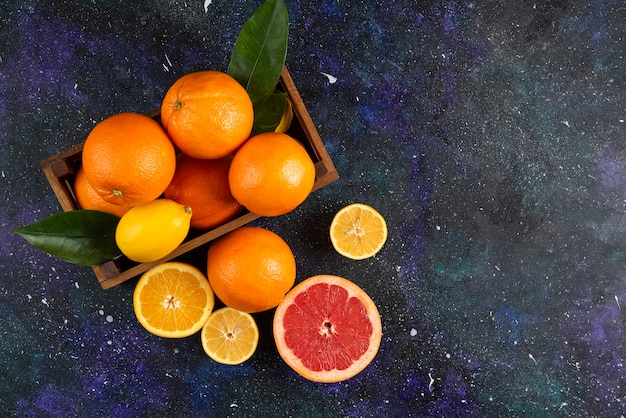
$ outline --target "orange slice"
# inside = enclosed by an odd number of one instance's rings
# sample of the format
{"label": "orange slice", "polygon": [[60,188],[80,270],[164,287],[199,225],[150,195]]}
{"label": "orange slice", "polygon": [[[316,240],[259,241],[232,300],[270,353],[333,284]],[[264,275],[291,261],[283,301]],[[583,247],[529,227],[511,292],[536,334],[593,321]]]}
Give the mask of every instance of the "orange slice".
{"label": "orange slice", "polygon": [[330,228],[330,237],[333,245],[337,252],[346,257],[356,260],[360,260],[371,257],[380,251],[387,239],[387,226],[384,218],[374,209],[367,205],[359,203],[354,203],[343,208],[336,214],[332,221]]}
{"label": "orange slice", "polygon": [[214,306],[214,295],[207,278],[196,268],[188,264],[179,262],[167,262],[156,266],[145,272],[139,280],[135,288],[133,297],[134,311],[139,322],[147,331],[158,336],[168,338],[180,338],[189,336],[200,330],[209,318]]}
{"label": "orange slice", "polygon": [[202,330],[201,337],[203,347],[207,355],[217,362],[228,365],[235,365],[240,364],[249,359],[255,351],[258,344],[259,336],[258,328],[254,319],[250,314],[229,307],[225,307],[215,311],[209,318]]}
{"label": "orange slice", "polygon": [[279,354],[292,369],[302,376],[312,381],[329,383],[342,381],[351,378],[367,367],[377,354],[382,334],[382,327],[379,313],[372,299],[358,286],[345,278],[329,275],[320,275],[306,279],[291,290],[276,310],[273,323],[274,337]]}

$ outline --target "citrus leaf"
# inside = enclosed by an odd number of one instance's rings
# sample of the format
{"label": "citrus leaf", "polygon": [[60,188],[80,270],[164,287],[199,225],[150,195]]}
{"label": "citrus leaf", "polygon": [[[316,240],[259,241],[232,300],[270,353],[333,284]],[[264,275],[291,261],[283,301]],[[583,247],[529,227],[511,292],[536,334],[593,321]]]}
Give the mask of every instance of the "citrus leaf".
{"label": "citrus leaf", "polygon": [[245,22],[236,40],[233,52],[226,72],[237,80],[247,90],[255,109],[269,98],[276,87],[286,60],[289,22],[288,12],[283,0],[268,0]]}
{"label": "citrus leaf", "polygon": [[280,122],[285,109],[287,94],[282,92],[272,94],[266,101],[255,110],[254,117],[254,122],[251,136],[261,133],[274,131]]}
{"label": "citrus leaf", "polygon": [[13,231],[37,248],[61,259],[76,264],[86,266],[98,265],[116,258],[122,254],[115,243],[115,230],[120,218],[104,212],[92,210],[74,210],[53,215],[28,225],[13,229]]}

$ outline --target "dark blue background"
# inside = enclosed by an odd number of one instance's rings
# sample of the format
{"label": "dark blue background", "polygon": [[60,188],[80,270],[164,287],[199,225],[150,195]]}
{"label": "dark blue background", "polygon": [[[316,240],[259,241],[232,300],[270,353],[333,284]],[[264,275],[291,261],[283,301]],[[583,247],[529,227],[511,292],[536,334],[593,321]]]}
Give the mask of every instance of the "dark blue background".
{"label": "dark blue background", "polygon": [[[145,112],[158,106],[167,88],[181,75],[201,69],[226,70],[237,32],[262,1],[189,0],[121,1],[10,1],[0,5],[0,187],[6,203],[0,219],[0,409],[4,416],[79,417],[196,416],[397,417],[556,417],[623,416],[626,409],[626,249],[622,241],[626,230],[626,64],[626,8],[622,0],[486,1],[434,0],[426,1],[288,0],[290,31],[287,65],[341,177],[288,215],[254,222],[280,234],[291,246],[297,258],[298,280],[320,273],[341,275],[358,283],[380,307],[384,334],[379,353],[371,365],[355,378],[336,384],[315,384],[300,378],[279,359],[270,333],[271,312],[256,315],[262,331],[260,348],[250,361],[236,367],[218,365],[204,354],[198,336],[171,341],[148,334],[135,320],[132,308],[133,280],[104,292],[90,269],[68,264],[36,250],[10,230],[61,210],[39,167],[39,161],[84,140],[95,123],[119,111]],[[340,257],[332,248],[326,232],[335,211],[355,201],[371,204],[387,218],[390,235],[378,256],[359,262]]]}

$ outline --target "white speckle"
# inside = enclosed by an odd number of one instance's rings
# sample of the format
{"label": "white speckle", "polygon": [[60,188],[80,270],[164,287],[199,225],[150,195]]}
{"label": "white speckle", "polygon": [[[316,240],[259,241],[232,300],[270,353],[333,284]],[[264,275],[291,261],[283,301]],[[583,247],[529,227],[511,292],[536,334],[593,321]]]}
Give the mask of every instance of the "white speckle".
{"label": "white speckle", "polygon": [[532,361],[533,359],[533,362],[537,363],[536,360],[533,355],[529,353],[528,356]]}
{"label": "white speckle", "polygon": [[452,356],[448,353],[446,353],[445,357],[448,359],[452,358],[450,357]]}
{"label": "white speckle", "polygon": [[162,64],[163,67],[165,71],[169,72],[169,68],[166,64]]}
{"label": "white speckle", "polygon": [[107,345],[112,345],[112,341],[110,340],[108,340],[107,343]]}
{"label": "white speckle", "polygon": [[110,315],[109,315],[106,317],[106,321],[110,323],[113,322],[113,317]]}
{"label": "white speckle", "polygon": [[417,335],[417,330],[414,328],[413,327],[410,331],[410,336],[414,337],[415,336]]}
{"label": "white speckle", "polygon": [[79,289],[79,283],[78,282],[74,282],[76,283],[74,284],[77,289]]}
{"label": "white speckle", "polygon": [[98,312],[100,315],[104,315],[104,311],[103,310],[99,310]]}
{"label": "white speckle", "polygon": [[563,125],[564,124],[569,128],[570,126],[569,121],[562,121]]}
{"label": "white speckle", "polygon": [[230,406],[231,408],[235,408],[238,407],[238,404],[234,403],[231,403]]}
{"label": "white speckle", "polygon": [[497,264],[495,267],[496,270],[500,271],[500,268]]}
{"label": "white speckle", "polygon": [[429,379],[430,379],[428,387],[430,392],[432,392],[432,388],[433,384],[435,381],[431,374],[432,373],[428,373]]}
{"label": "white speckle", "polygon": [[329,84],[334,84],[337,80],[337,78],[327,73],[321,72],[321,74],[327,77]]}
{"label": "white speckle", "polygon": [[74,89],[76,90],[78,85],[76,82],[74,85]]}
{"label": "white speckle", "polygon": [[173,352],[174,354],[178,354],[179,352],[180,351],[176,348],[174,348]]}
{"label": "white speckle", "polygon": [[29,294],[26,295],[29,301],[32,300],[32,296]]}
{"label": "white speckle", "polygon": [[441,227],[438,225],[435,226],[435,227],[437,231],[441,230]]}
{"label": "white speckle", "polygon": [[617,304],[618,309],[621,311],[621,306],[619,302],[618,296],[616,295],[614,296]]}
{"label": "white speckle", "polygon": [[208,8],[210,4],[211,6],[212,0],[205,0],[204,3],[204,9],[205,13],[208,13]]}
{"label": "white speckle", "polygon": [[49,304],[46,298],[43,298],[41,301],[42,303],[49,307]]}
{"label": "white speckle", "polygon": [[167,54],[164,54],[165,57],[169,67],[172,67],[172,64]]}
{"label": "white speckle", "polygon": [[619,121],[620,123],[624,123],[624,119],[620,119]]}
{"label": "white speckle", "polygon": [[166,377],[172,378],[173,376],[171,374],[167,373],[166,374],[165,373]]}

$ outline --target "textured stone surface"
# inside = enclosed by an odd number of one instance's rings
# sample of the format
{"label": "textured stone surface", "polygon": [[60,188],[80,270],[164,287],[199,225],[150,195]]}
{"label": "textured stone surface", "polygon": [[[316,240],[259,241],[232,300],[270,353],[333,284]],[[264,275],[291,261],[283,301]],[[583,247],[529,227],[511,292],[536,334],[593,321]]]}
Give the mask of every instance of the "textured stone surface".
{"label": "textured stone surface", "polygon": [[[0,185],[5,202],[1,216],[0,345],[0,408],[4,416],[76,417],[199,416],[406,417],[623,416],[626,406],[626,249],[622,241],[626,230],[625,6],[621,0],[573,1],[427,1],[287,0],[291,23],[287,65],[340,174],[340,180],[314,194],[299,208],[286,216],[254,222],[280,234],[292,247],[298,262],[298,280],[320,273],[338,274],[357,282],[378,303],[384,334],[379,354],[366,370],[351,380],[335,384],[313,384],[294,374],[279,358],[270,333],[271,312],[256,315],[262,333],[258,351],[248,363],[235,367],[217,365],[204,354],[198,336],[170,341],[147,334],[135,319],[132,308],[133,281],[103,292],[91,270],[62,262],[29,246],[10,230],[61,210],[39,167],[40,160],[82,141],[96,122],[118,111],[147,111],[159,105],[164,92],[180,75],[202,69],[225,70],[237,32],[261,1],[22,1],[0,4]],[[390,236],[380,255],[359,263],[334,254],[326,230],[335,211],[355,200],[375,206],[388,220]]]}

